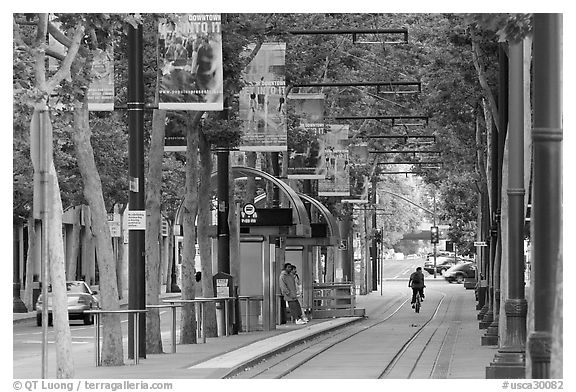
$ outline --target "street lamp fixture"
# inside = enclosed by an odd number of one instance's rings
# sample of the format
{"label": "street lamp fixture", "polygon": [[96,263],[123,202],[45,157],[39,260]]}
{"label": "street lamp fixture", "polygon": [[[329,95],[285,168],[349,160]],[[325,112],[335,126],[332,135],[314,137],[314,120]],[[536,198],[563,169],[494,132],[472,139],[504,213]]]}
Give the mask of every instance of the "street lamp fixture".
{"label": "street lamp fixture", "polygon": [[[351,35],[353,44],[391,44],[408,43],[408,28],[385,28],[383,29],[343,29],[321,30],[294,30],[288,31],[289,34],[296,35]],[[371,35],[374,37],[379,36],[383,36],[384,38],[401,35],[401,38],[390,41],[385,40],[371,41],[368,40],[367,35]]]}
{"label": "street lamp fixture", "polygon": [[439,154],[439,156],[442,152],[438,150],[371,150],[373,151],[369,151],[369,153],[376,154],[414,154],[414,155],[418,153],[431,154]]}
{"label": "street lamp fixture", "polygon": [[[335,120],[392,120],[392,126],[420,125],[418,126],[428,125],[429,120],[429,116],[419,115],[407,116],[409,115],[382,115],[364,116],[361,115],[357,116],[336,116],[332,118]],[[413,123],[409,123],[403,122],[409,120],[421,120],[424,122]]]}
{"label": "street lamp fixture", "polygon": [[352,81],[350,82],[307,82],[291,84],[288,88],[289,93],[293,88],[310,87],[377,87],[376,94],[398,94],[421,93],[421,82],[417,81],[360,81],[356,82]]}
{"label": "street lamp fixture", "polygon": [[428,165],[426,164],[433,165],[441,165],[444,163],[441,161],[419,162],[403,161],[399,161],[397,162],[379,162],[376,164],[381,165],[394,165],[401,164],[420,165]]}

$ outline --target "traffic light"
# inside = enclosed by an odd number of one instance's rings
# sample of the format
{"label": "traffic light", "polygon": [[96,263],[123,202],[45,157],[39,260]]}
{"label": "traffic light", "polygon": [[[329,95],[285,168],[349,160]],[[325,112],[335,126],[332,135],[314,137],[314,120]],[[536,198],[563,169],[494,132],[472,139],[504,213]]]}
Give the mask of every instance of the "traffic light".
{"label": "traffic light", "polygon": [[432,226],[430,230],[431,234],[431,243],[438,243],[439,241],[439,231],[437,226]]}

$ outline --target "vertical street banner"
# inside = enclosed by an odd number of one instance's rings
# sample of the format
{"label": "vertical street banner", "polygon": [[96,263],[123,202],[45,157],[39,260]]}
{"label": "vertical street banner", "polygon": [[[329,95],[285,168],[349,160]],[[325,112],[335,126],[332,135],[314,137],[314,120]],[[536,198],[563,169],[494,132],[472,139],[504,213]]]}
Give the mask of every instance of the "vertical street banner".
{"label": "vertical street banner", "polygon": [[355,203],[368,203],[368,187],[369,183],[367,180],[365,175],[362,175],[369,161],[368,143],[357,143],[348,145],[349,168],[350,178],[349,194],[350,198],[346,202]]}
{"label": "vertical street banner", "polygon": [[318,181],[318,196],[350,196],[349,166],[348,141],[348,137],[349,125],[333,124],[326,125],[324,134],[320,135],[319,140],[320,147],[318,164],[316,173],[326,177]]}
{"label": "vertical street banner", "polygon": [[[231,166],[249,166],[248,162],[248,158],[245,151],[230,151],[230,158]],[[254,168],[260,170],[264,170],[263,158],[262,154],[256,154],[256,160]]]}
{"label": "vertical street banner", "polygon": [[158,25],[159,39],[159,52],[158,65],[161,72],[158,109],[174,110],[223,111],[223,83],[221,14],[180,14],[171,20],[161,20]]}
{"label": "vertical street banner", "polygon": [[320,149],[319,138],[324,132],[324,94],[316,93],[291,93],[288,97],[291,113],[299,119],[299,126],[291,131],[288,138],[289,160],[287,177],[290,179],[324,179],[325,175],[317,173],[317,168],[319,165],[319,151]]}
{"label": "vertical street banner", "polygon": [[[287,137],[285,91],[285,60],[286,44],[282,42],[267,42],[262,44],[255,55],[246,68],[243,78],[246,85],[240,92],[239,103],[239,115],[242,122],[243,138],[239,150],[244,151],[287,151]],[[247,46],[244,55],[248,56],[255,50],[256,45],[252,44]]]}
{"label": "vertical street banner", "polygon": [[185,122],[180,120],[175,116],[171,116],[168,114],[165,121],[164,151],[169,152],[173,152],[177,151],[184,152],[187,150],[187,146],[186,131],[187,130]]}
{"label": "vertical street banner", "polygon": [[87,93],[88,109],[91,111],[114,111],[114,65],[113,50],[103,50],[99,49],[95,50],[93,60],[91,72],[91,81]]}

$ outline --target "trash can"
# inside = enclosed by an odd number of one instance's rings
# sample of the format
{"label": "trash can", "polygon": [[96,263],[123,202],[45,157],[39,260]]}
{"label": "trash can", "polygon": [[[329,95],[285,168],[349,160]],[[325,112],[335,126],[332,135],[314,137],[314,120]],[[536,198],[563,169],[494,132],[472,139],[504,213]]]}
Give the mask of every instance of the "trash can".
{"label": "trash can", "polygon": [[28,311],[20,296],[20,290],[21,286],[20,283],[13,283],[13,313],[27,313]]}
{"label": "trash can", "polygon": [[36,310],[36,304],[37,300],[41,293],[41,282],[33,282],[32,285],[32,297],[33,295],[32,302],[33,310]]}

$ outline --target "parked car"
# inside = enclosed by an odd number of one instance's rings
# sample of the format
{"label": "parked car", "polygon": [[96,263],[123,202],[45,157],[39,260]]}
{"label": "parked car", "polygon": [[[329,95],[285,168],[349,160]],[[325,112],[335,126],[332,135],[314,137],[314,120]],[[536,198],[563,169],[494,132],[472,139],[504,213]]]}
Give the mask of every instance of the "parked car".
{"label": "parked car", "polygon": [[[443,257],[444,258],[437,258],[436,265],[436,274],[440,273],[441,274],[448,269],[456,264],[453,258],[452,259],[448,259]],[[423,269],[433,276],[434,272],[434,264],[433,259],[430,261],[425,262]]]}
{"label": "parked car", "polygon": [[[67,281],[66,283],[68,310],[69,319],[82,319],[85,325],[93,324],[93,315],[84,313],[87,310],[99,308],[99,303],[96,296],[97,292],[90,289],[90,287],[83,281]],[[37,311],[36,318],[37,327],[42,325],[42,311],[45,304],[43,297],[40,295],[35,306]],[[52,304],[51,285],[47,288],[49,293],[47,302],[48,312],[48,325],[52,325]]]}
{"label": "parked car", "polygon": [[471,262],[462,262],[464,263],[459,263],[451,267],[443,273],[444,278],[450,283],[455,282],[460,283],[464,283],[465,279],[474,279],[476,276],[476,267],[475,263]]}

